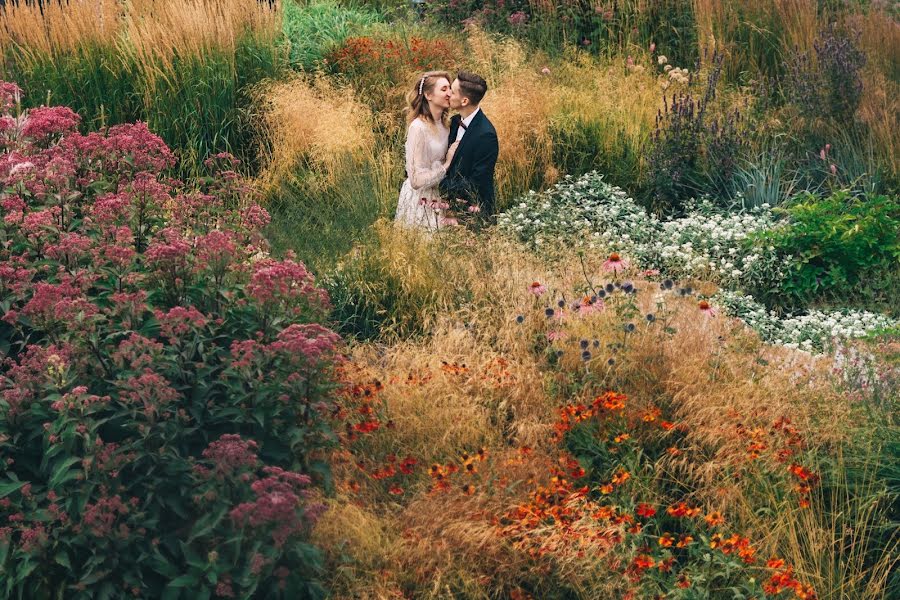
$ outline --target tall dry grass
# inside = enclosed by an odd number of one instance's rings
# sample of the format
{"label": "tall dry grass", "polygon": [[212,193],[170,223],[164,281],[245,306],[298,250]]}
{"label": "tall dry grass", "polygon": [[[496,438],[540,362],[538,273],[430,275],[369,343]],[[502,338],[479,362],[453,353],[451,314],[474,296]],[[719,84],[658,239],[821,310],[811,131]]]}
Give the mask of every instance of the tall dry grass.
{"label": "tall dry grass", "polygon": [[261,158],[258,181],[269,199],[269,208],[275,216],[270,233],[277,250],[293,249],[301,258],[320,272],[335,265],[340,257],[365,235],[366,229],[379,218],[389,216],[397,200],[398,180],[403,171],[401,149],[395,138],[377,138],[373,130],[374,116],[351,87],[339,84],[322,76],[294,76],[280,81],[269,81],[254,87],[254,127],[260,138],[258,154]]}
{"label": "tall dry grass", "polygon": [[[452,461],[482,445],[493,460],[482,464],[474,496],[464,496],[455,487],[448,493],[430,493],[426,476],[411,482],[400,501],[367,483],[359,493],[342,488],[334,515],[324,517],[322,532],[338,532],[348,547],[382,547],[376,556],[358,556],[344,564],[334,552],[329,558],[340,573],[340,597],[375,597],[400,591],[420,597],[505,597],[522,587],[542,598],[614,596],[615,574],[601,560],[589,560],[564,550],[539,558],[527,557],[499,533],[496,519],[527,499],[556,462],[559,450],[550,438],[558,407],[599,390],[614,389],[626,393],[635,409],[664,406],[687,430],[682,457],[665,457],[653,466],[658,480],[673,480],[706,509],[726,512],[731,527],[752,539],[761,556],[782,555],[826,597],[835,594],[874,599],[885,592],[886,574],[895,564],[896,541],[881,551],[874,548],[873,526],[887,507],[878,501],[881,485],[871,480],[843,496],[823,494],[810,511],[797,510],[782,464],[746,460],[746,442],[740,429],[767,428],[777,419],[787,416],[804,437],[805,455],[820,457],[811,467],[824,474],[837,473],[826,489],[851,489],[841,481],[841,457],[833,449],[852,446],[865,424],[853,403],[832,384],[829,362],[790,349],[768,347],[735,321],[700,314],[694,298],[663,296],[652,282],[638,281],[637,314],[629,318],[612,308],[584,317],[568,317],[558,325],[542,313],[562,297],[570,300],[586,285],[585,272],[595,284],[605,281],[599,259],[565,260],[551,268],[501,239],[458,237],[432,240],[453,265],[438,286],[465,286],[464,301],[436,308],[430,337],[389,345],[365,344],[354,347],[350,361],[359,371],[354,382],[382,381],[386,387],[376,400],[393,427],[363,440],[362,456],[374,461],[389,454],[416,457],[422,465]],[[609,343],[622,342],[622,320],[653,312],[675,333],[641,325],[616,354],[608,354]],[[556,345],[564,351],[555,368],[541,349],[550,326],[564,330],[567,337]],[[360,477],[351,454],[335,463],[337,481]],[[600,348],[586,373],[577,340],[598,340]],[[506,362],[508,386],[486,376],[499,358]],[[538,300],[525,290],[531,281],[541,281],[550,291]],[[529,461],[516,460],[517,447],[532,448]],[[693,282],[704,293],[714,292],[714,286]],[[377,582],[367,577],[378,564]],[[617,358],[614,367],[605,366],[609,355]],[[466,369],[444,369],[445,363]]]}
{"label": "tall dry grass", "polygon": [[27,106],[48,102],[70,106],[82,115],[86,126],[94,127],[144,119],[182,158],[182,175],[198,174],[204,160],[208,155],[227,150],[252,163],[252,132],[248,129],[245,114],[249,100],[243,91],[248,84],[280,74],[287,65],[286,49],[278,44],[281,27],[281,12],[255,0],[187,0],[179,3],[160,0],[101,0],[97,2],[77,0],[65,3],[48,2],[42,11],[35,3],[8,6],[0,15],[0,47],[3,53],[0,76],[17,82],[25,89]]}
{"label": "tall dry grass", "polygon": [[732,0],[693,0],[694,13],[698,29],[698,39],[701,50],[710,51],[716,46],[728,56],[726,70],[732,80],[737,79],[741,73],[748,73],[751,78],[756,78],[760,75],[775,76],[781,72],[782,57],[784,53],[810,51],[821,26],[815,3],[804,0],[765,0],[749,3]]}

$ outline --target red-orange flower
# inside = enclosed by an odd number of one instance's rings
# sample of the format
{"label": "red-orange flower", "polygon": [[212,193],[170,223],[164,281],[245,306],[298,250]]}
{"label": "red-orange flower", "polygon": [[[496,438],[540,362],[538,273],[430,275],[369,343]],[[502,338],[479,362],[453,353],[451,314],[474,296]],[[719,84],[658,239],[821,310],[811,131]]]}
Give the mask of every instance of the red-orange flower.
{"label": "red-orange flower", "polygon": [[406,475],[412,474],[415,466],[418,462],[413,458],[408,456],[402,460],[399,466],[400,472]]}
{"label": "red-orange flower", "polygon": [[404,491],[403,488],[397,485],[396,485],[389,487],[389,493],[393,495],[402,495]]}
{"label": "red-orange flower", "polygon": [[644,503],[640,503],[636,508],[636,514],[641,517],[648,518],[654,517],[656,513],[656,509],[649,505]]}
{"label": "red-orange flower", "polygon": [[705,516],[704,519],[708,526],[712,527],[720,525],[724,523],[724,518],[719,511],[715,511]]}
{"label": "red-orange flower", "polygon": [[660,536],[658,540],[658,544],[662,547],[667,548],[672,546],[674,542],[674,536],[670,533],[667,532]]}
{"label": "red-orange flower", "polygon": [[624,484],[631,477],[630,473],[622,469],[621,468],[618,472],[613,475],[611,482],[613,485],[618,486]]}

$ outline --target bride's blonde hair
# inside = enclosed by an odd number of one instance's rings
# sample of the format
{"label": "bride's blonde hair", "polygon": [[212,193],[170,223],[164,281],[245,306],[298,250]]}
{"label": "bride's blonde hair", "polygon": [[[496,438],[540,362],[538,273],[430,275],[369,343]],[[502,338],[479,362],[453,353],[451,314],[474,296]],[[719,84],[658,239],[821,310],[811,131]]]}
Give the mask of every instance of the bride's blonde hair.
{"label": "bride's blonde hair", "polygon": [[[419,117],[424,117],[427,122],[433,123],[433,118],[425,94],[432,92],[437,83],[441,79],[446,79],[449,84],[451,81],[451,77],[449,73],[444,71],[429,71],[419,76],[416,80],[412,90],[407,93],[407,126]],[[446,127],[449,119],[447,110],[445,110],[442,115],[442,121]]]}

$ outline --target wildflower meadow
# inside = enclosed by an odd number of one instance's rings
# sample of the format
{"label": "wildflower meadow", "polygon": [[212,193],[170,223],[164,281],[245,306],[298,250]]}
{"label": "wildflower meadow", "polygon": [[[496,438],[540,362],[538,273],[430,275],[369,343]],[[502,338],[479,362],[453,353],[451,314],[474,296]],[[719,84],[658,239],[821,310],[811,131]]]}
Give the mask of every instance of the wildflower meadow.
{"label": "wildflower meadow", "polygon": [[[85,0],[0,2],[0,598],[569,599],[879,599],[900,597],[900,204],[896,137],[900,91],[900,14],[895,3],[770,0],[559,1],[527,0]],[[482,228],[461,222],[427,235],[392,223],[405,164],[404,96],[424,70],[475,71],[489,82],[482,108],[496,128],[501,149],[495,173],[498,214]]]}

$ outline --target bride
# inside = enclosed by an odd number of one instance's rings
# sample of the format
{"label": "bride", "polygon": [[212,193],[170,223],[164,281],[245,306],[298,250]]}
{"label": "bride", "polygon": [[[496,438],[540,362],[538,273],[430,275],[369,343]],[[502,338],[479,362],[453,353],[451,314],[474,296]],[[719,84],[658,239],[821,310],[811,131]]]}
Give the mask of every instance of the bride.
{"label": "bride", "polygon": [[395,220],[400,225],[433,231],[441,227],[447,206],[439,195],[438,185],[445,176],[459,142],[449,145],[448,113],[450,105],[451,89],[450,74],[440,71],[431,71],[423,74],[416,82],[415,88],[407,94],[407,137],[405,146],[407,178],[401,187]]}

